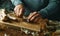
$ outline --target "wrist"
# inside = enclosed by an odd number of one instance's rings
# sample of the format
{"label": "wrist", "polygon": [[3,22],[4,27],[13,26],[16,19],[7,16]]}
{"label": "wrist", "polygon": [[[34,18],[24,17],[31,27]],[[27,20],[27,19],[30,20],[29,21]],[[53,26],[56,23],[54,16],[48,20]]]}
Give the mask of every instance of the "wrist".
{"label": "wrist", "polygon": [[23,7],[24,7],[23,4],[19,4],[16,6]]}
{"label": "wrist", "polygon": [[38,12],[42,17],[43,18],[48,18],[48,16],[46,12],[44,11],[38,11]]}

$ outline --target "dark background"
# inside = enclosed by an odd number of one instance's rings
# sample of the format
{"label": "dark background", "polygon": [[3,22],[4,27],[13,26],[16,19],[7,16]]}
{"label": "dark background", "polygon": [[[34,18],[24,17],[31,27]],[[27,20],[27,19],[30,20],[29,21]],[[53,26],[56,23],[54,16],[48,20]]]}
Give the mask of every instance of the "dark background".
{"label": "dark background", "polygon": [[14,6],[14,4],[13,6],[10,0],[0,0],[0,9],[3,8],[7,9],[8,10],[13,10]]}

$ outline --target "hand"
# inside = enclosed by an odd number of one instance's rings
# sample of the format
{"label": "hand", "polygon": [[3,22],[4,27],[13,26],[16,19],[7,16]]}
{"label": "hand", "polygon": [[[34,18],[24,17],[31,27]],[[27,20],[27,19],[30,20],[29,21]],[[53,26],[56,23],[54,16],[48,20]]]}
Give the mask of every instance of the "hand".
{"label": "hand", "polygon": [[19,5],[17,5],[14,9],[16,16],[22,17],[24,10],[23,5],[21,4]]}
{"label": "hand", "polygon": [[33,22],[38,22],[38,21],[41,17],[41,15],[36,12],[31,13],[28,17],[28,21],[29,20]]}

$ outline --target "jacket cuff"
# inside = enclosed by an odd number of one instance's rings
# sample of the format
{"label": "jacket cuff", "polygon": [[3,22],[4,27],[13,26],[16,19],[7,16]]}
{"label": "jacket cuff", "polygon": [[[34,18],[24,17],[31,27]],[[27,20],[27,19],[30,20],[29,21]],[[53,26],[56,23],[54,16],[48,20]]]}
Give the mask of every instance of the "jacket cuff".
{"label": "jacket cuff", "polygon": [[43,9],[37,12],[43,17],[41,18],[48,18],[48,15],[47,10]]}
{"label": "jacket cuff", "polygon": [[13,1],[11,0],[12,2],[12,4],[16,5],[14,6],[21,4],[23,3],[19,0],[18,1],[16,0]]}

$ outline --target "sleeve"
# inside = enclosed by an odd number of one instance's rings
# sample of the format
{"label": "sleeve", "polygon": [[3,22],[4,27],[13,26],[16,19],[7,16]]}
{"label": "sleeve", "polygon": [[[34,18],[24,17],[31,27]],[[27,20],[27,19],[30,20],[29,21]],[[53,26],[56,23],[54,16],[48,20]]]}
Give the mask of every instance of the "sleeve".
{"label": "sleeve", "polygon": [[43,18],[48,18],[48,15],[50,15],[54,13],[53,10],[54,12],[57,7],[59,2],[58,0],[49,0],[49,2],[47,6],[39,11],[37,12],[42,15]]}
{"label": "sleeve", "polygon": [[22,3],[22,1],[20,0],[11,0],[12,4],[16,6],[17,5]]}

